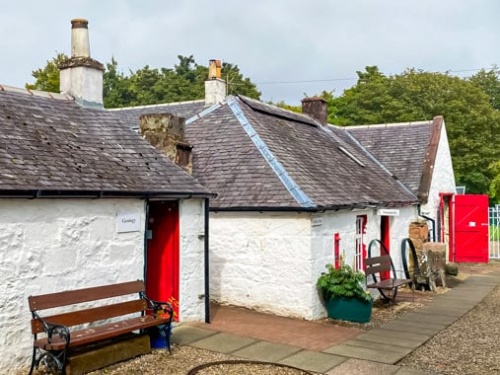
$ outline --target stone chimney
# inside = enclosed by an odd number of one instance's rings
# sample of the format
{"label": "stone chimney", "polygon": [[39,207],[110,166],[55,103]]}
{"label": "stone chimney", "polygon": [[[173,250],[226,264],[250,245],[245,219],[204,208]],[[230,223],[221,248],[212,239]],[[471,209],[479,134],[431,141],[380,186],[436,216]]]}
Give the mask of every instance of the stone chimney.
{"label": "stone chimney", "polygon": [[302,113],[307,115],[313,118],[318,121],[325,126],[328,124],[328,119],[327,102],[322,98],[314,96],[316,97],[305,98],[301,101],[302,105]]}
{"label": "stone chimney", "polygon": [[60,93],[72,95],[82,106],[98,107],[102,108],[103,104],[103,76],[104,66],[99,62],[91,58],[88,28],[88,21],[84,19],[73,19],[71,22],[72,26],[71,35],[71,58],[61,63],[59,67],[60,71]]}
{"label": "stone chimney", "polygon": [[190,174],[192,174],[192,155],[191,151],[193,147],[186,141],[185,134],[185,119],[168,113],[159,113],[157,114],[146,114],[140,116],[140,127],[141,135],[156,148],[162,152],[173,162]]}
{"label": "stone chimney", "polygon": [[209,73],[208,78],[205,82],[205,106],[211,106],[218,103],[223,101],[225,98],[227,93],[225,81],[221,79],[221,72],[222,64],[220,60],[209,60]]}

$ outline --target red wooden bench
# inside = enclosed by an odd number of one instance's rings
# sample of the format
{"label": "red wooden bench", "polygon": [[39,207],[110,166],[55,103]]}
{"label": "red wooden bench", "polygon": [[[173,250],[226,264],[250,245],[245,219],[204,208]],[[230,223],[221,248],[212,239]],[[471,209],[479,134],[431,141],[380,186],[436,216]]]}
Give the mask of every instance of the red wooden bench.
{"label": "red wooden bench", "polygon": [[[32,314],[31,329],[34,336],[32,361],[30,373],[42,363],[65,375],[67,366],[71,361],[73,353],[82,352],[82,348],[100,347],[120,341],[142,337],[142,342],[146,342],[149,348],[141,350],[151,351],[148,338],[143,337],[146,330],[153,327],[160,329],[166,340],[166,346],[170,352],[170,338],[173,309],[168,302],[153,301],[146,297],[144,281],[135,281],[34,296],[28,297],[29,307]],[[50,309],[48,315],[42,316],[41,311]],[[88,307],[88,302],[92,302],[92,307]],[[128,295],[128,299],[119,298]]]}

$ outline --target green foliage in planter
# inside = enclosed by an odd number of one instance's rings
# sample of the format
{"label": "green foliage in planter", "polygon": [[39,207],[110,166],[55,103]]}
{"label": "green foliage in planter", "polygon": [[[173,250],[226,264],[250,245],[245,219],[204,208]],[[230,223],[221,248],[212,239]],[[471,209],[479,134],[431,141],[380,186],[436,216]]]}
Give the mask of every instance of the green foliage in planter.
{"label": "green foliage in planter", "polygon": [[344,298],[356,298],[364,302],[368,302],[372,301],[372,296],[364,289],[363,284],[365,280],[365,276],[362,272],[353,270],[351,266],[344,264],[342,261],[340,268],[336,269],[330,264],[326,265],[328,272],[323,272],[317,282],[317,286],[321,292],[325,301],[335,297]]}

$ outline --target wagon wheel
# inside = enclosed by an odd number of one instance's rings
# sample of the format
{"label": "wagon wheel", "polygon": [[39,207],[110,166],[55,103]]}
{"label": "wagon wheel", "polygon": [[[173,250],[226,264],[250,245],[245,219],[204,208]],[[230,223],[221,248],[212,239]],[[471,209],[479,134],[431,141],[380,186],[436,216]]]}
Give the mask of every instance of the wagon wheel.
{"label": "wagon wheel", "polygon": [[[412,287],[418,288],[417,276],[420,274],[420,268],[416,251],[415,247],[413,243],[410,238],[406,238],[402,240],[401,246],[403,267],[404,269],[406,279],[413,279]],[[411,276],[408,268],[407,255],[409,253],[413,262],[413,274]],[[409,252],[407,249],[408,246]]]}
{"label": "wagon wheel", "polygon": [[[389,302],[394,301],[397,295],[398,288],[394,288],[393,290],[386,290],[377,288],[381,296],[384,301]],[[387,249],[378,239],[374,239],[369,243],[368,250],[368,257],[372,258],[372,247],[378,243],[380,251],[380,255],[390,255]],[[396,276],[395,268],[391,257],[390,262],[391,271],[394,277]],[[378,282],[376,275],[372,274],[375,284]]]}

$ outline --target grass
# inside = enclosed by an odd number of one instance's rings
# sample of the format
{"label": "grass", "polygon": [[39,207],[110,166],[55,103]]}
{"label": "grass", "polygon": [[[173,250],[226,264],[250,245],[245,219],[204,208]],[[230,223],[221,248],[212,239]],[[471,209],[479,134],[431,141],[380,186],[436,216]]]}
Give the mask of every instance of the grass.
{"label": "grass", "polygon": [[489,229],[490,237],[490,241],[500,241],[500,226],[490,226]]}

